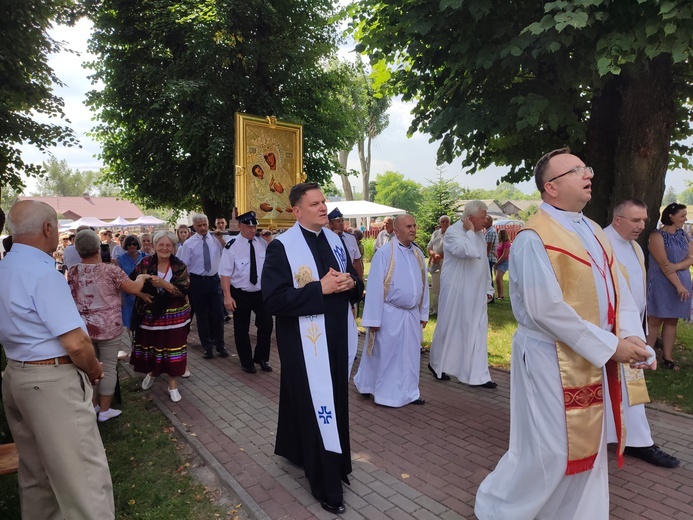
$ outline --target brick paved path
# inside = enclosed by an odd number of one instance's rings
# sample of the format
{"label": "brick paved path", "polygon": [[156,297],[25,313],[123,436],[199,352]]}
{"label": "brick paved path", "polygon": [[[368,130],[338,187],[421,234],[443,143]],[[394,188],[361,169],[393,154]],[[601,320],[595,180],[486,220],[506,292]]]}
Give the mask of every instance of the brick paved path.
{"label": "brick paved path", "polygon": [[[345,485],[346,519],[449,519],[474,518],[473,507],[477,487],[507,449],[509,429],[509,373],[492,369],[492,375],[499,385],[497,390],[476,389],[454,382],[436,382],[426,368],[429,355],[423,354],[420,389],[427,404],[396,409],[380,407],[362,397],[350,382],[351,443],[353,462],[350,487]],[[238,493],[250,513],[259,519],[332,519],[311,495],[303,471],[272,453],[277,419],[280,365],[275,343],[270,357],[275,372],[250,375],[242,371],[235,353],[232,323],[225,325],[227,346],[233,357],[204,360],[195,328],[191,333],[188,360],[192,376],[179,385],[183,400],[176,405],[169,400],[164,382],[157,382],[152,390],[156,402],[212,469]],[[661,469],[627,457],[625,467],[618,471],[613,453],[610,462],[611,518],[691,519],[693,514],[693,417],[649,407],[648,415],[656,442],[683,461],[682,467],[674,470]]]}

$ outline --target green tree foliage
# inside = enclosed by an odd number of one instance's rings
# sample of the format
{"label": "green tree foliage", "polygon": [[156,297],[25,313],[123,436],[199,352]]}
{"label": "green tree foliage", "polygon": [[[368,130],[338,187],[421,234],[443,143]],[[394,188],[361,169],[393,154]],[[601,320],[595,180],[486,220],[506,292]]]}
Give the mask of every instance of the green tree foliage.
{"label": "green tree foliage", "polygon": [[679,194],[679,202],[683,204],[689,205],[693,205],[693,182],[687,180],[687,188]]}
{"label": "green tree foliage", "polygon": [[526,222],[538,211],[538,206],[534,204],[532,204],[525,210],[520,210],[519,215],[520,219]]}
{"label": "green tree foliage", "polygon": [[320,187],[322,191],[325,196],[332,196],[343,197],[343,192],[337,188],[332,178],[330,177],[321,184]]}
{"label": "green tree foliage", "polygon": [[93,189],[94,183],[98,176],[97,172],[91,171],[72,171],[65,160],[59,160],[53,157],[46,163],[44,162],[42,166],[46,173],[43,177],[39,179],[35,195],[40,196],[57,196],[61,197],[72,196],[82,196],[85,192],[89,192]]}
{"label": "green tree foliage", "polygon": [[546,2],[509,2],[505,0],[411,0],[405,3],[393,0],[360,0],[354,9],[353,28],[358,50],[368,53],[381,81],[389,83],[394,92],[416,102],[411,132],[422,131],[441,141],[437,160],[447,163],[459,156],[470,173],[494,164],[509,167],[504,180],[512,182],[530,178],[533,163],[546,151],[568,145],[596,170],[592,200],[586,211],[600,222],[606,223],[613,202],[634,196],[647,202],[653,227],[663,193],[667,165],[687,166],[691,147],[683,140],[693,132],[691,97],[693,6],[689,0],[561,0]]}
{"label": "green tree foliage", "polygon": [[442,170],[439,169],[438,175],[438,179],[434,181],[428,181],[428,184],[421,189],[422,201],[416,213],[417,227],[417,241],[424,249],[438,223],[439,218],[444,215],[449,215],[454,223],[456,221],[455,214],[455,210],[458,200],[466,198],[467,191],[460,187],[458,183],[450,180],[444,179],[442,175]]}
{"label": "green tree foliage", "polygon": [[5,234],[5,216],[18,196],[22,193],[9,186],[0,189],[0,234]]}
{"label": "green tree foliage", "polygon": [[469,190],[465,197],[466,199],[489,200],[496,200],[503,202],[510,200],[540,200],[541,198],[538,189],[529,194],[523,192],[508,182],[501,182],[495,189],[491,190],[481,189]]}
{"label": "green tree foliage", "polygon": [[662,206],[665,206],[675,202],[677,202],[677,194],[673,186],[669,186],[665,192],[665,193],[662,200]]}
{"label": "green tree foliage", "polygon": [[406,210],[414,215],[417,211],[421,202],[421,185],[411,180],[405,179],[403,175],[397,172],[388,171],[377,175],[375,180],[376,184],[376,194],[374,202]]}
{"label": "green tree foliage", "polygon": [[98,57],[90,66],[93,80],[104,82],[103,90],[89,92],[88,103],[101,123],[93,131],[103,147],[102,158],[109,168],[108,178],[122,184],[126,195],[144,203],[187,209],[202,207],[210,218],[231,212],[234,196],[234,112],[244,112],[304,124],[304,168],[311,180],[321,181],[336,170],[333,153],[343,147],[349,123],[334,92],[339,91],[349,78],[344,68],[327,68],[326,63],[335,53],[337,40],[333,6],[329,0],[215,0],[162,0],[155,2],[134,2],[127,0],[103,0],[90,13],[95,26],[89,49]]}
{"label": "green tree foliage", "polygon": [[60,51],[61,45],[48,36],[47,32],[54,21],[67,21],[73,14],[74,2],[70,0],[24,0],[19,2],[4,0],[0,18],[0,115],[0,190],[8,185],[14,190],[20,191],[24,186],[22,176],[40,176],[42,167],[35,164],[25,163],[18,145],[28,143],[47,153],[49,147],[58,145],[75,146],[77,142],[71,129],[57,124],[37,121],[36,116],[62,119],[67,122],[63,110],[63,100],[52,93],[53,85],[63,85],[48,63],[48,55]]}

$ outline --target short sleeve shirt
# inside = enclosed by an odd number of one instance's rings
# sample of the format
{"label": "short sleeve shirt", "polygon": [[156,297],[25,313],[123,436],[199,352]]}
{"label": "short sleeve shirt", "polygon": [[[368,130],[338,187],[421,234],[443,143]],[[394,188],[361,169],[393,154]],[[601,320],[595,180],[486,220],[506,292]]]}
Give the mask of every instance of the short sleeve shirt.
{"label": "short sleeve shirt", "polygon": [[496,231],[493,226],[488,228],[485,234],[485,238],[487,243],[492,245],[488,254],[488,260],[491,262],[497,262],[496,251],[498,244],[498,235]]}
{"label": "short sleeve shirt", "polygon": [[82,328],[86,333],[86,327],[78,312],[64,277],[55,267],[53,258],[37,248],[23,244],[15,243],[12,249],[0,263],[0,342],[5,349],[7,357],[15,361],[34,361],[65,356],[67,353],[57,337],[78,328]]}
{"label": "short sleeve shirt", "polygon": [[256,292],[261,290],[261,275],[266,255],[267,244],[265,240],[256,236],[252,240],[256,258],[256,265],[258,278],[256,284],[250,284],[250,246],[248,240],[240,235],[236,235],[233,243],[224,248],[219,267],[219,274],[222,276],[228,276],[232,287],[248,292]]}
{"label": "short sleeve shirt", "polygon": [[129,279],[128,275],[120,268],[112,264],[87,264],[81,263],[68,270],[68,283],[80,314],[86,323],[89,336],[94,340],[108,340],[119,336],[122,332],[121,297],[120,286]]}
{"label": "short sleeve shirt", "polygon": [[342,239],[352,262],[361,258],[361,254],[358,246],[356,238],[354,235],[345,232],[340,235]]}

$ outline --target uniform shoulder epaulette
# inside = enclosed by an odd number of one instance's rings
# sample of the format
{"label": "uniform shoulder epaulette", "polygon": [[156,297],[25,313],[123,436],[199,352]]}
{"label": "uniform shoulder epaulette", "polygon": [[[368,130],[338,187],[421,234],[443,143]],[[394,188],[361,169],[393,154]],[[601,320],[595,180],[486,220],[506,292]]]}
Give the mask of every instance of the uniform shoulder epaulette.
{"label": "uniform shoulder epaulette", "polygon": [[229,242],[228,241],[224,247],[226,249],[230,249],[230,248],[233,244],[235,242],[236,238],[232,238]]}

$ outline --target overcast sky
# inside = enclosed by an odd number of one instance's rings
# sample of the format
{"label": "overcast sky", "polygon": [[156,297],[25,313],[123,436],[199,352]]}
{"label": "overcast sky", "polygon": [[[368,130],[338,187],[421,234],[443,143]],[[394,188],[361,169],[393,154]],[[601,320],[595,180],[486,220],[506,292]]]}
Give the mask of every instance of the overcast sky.
{"label": "overcast sky", "polygon": [[[82,63],[94,58],[87,51],[87,41],[91,26],[90,22],[83,19],[74,27],[58,27],[50,32],[55,39],[66,42],[67,48],[77,51],[78,55],[65,52],[52,56],[50,62],[58,77],[66,84],[65,88],[56,88],[56,94],[62,97],[65,103],[65,113],[83,148],[56,148],[51,151],[58,160],[66,160],[71,168],[82,170],[98,170],[102,165],[96,157],[100,150],[99,145],[86,135],[95,124],[89,111],[84,104],[86,92],[94,88],[87,76],[90,71],[82,68]],[[413,105],[395,100],[390,110],[390,125],[374,142],[371,175],[371,179],[388,170],[400,172],[406,177],[425,185],[427,180],[437,179],[436,161],[437,143],[429,143],[428,135],[417,134],[408,139],[406,133],[411,121],[410,111]],[[498,168],[491,168],[483,172],[468,176],[462,172],[460,160],[444,167],[444,178],[453,179],[465,187],[473,189],[480,188],[492,189],[506,170]],[[692,179],[693,175],[681,169],[668,173],[666,184],[679,192],[686,188],[684,179]],[[49,159],[32,147],[25,145],[22,149],[25,162],[40,162]],[[350,153],[348,168],[360,170],[357,154],[355,150]],[[534,190],[533,182],[524,182],[516,185],[528,194]],[[361,179],[354,177],[352,185],[360,192]],[[341,181],[335,179],[336,184],[341,190]],[[29,183],[28,193],[33,188]]]}

